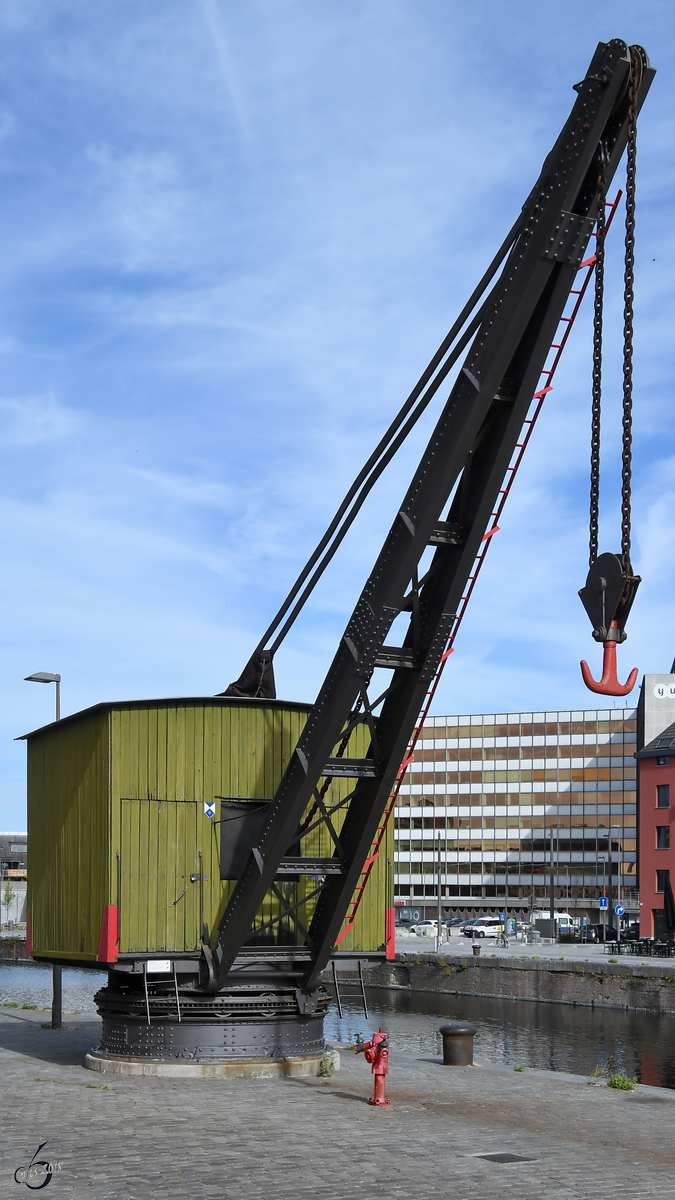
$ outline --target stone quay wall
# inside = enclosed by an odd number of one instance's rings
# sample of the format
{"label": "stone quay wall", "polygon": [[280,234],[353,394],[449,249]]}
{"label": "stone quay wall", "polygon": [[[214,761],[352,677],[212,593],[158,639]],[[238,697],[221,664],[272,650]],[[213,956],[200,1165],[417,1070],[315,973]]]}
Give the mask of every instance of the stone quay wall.
{"label": "stone quay wall", "polygon": [[0,963],[6,962],[11,963],[27,965],[27,964],[34,965],[33,959],[28,956],[26,952],[26,940],[21,938],[12,939],[4,937],[0,939]]}
{"label": "stone quay wall", "polygon": [[433,955],[399,956],[394,961],[367,968],[366,980],[369,986],[427,992],[486,997],[675,1014],[675,960],[652,965],[608,962],[496,957],[491,959],[474,958],[460,959]]}

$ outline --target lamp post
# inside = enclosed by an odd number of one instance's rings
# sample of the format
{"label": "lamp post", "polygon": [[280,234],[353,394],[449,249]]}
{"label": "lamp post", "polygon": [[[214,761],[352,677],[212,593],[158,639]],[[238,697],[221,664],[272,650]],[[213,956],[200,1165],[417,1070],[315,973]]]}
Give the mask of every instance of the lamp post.
{"label": "lamp post", "polygon": [[[605,855],[600,852],[597,856],[597,864],[602,866],[602,881],[600,889],[607,896],[607,891],[606,875],[607,873],[607,860]],[[603,929],[603,934],[602,938],[603,944],[606,940],[607,916],[608,909],[600,909],[601,922]],[[596,878],[601,874],[597,871]]]}
{"label": "lamp post", "polygon": [[37,672],[25,677],[25,681],[29,681],[41,683],[55,683],[56,687],[55,694],[55,719],[60,721],[60,690],[61,678],[60,674],[44,672]]}
{"label": "lamp post", "polygon": [[[613,869],[612,846],[612,833],[616,831],[617,837],[617,875],[616,904],[620,903],[619,895],[620,881],[620,850],[618,844],[618,837],[620,830],[619,826],[614,825],[609,827],[608,836],[608,874],[609,878],[608,895],[608,912],[612,921],[611,915],[613,911],[612,900],[612,879]],[[616,918],[617,940],[620,941],[620,918],[618,914],[615,914]]]}
{"label": "lamp post", "polygon": [[[53,991],[51,1028],[56,1029],[62,1029],[62,965],[58,963],[52,963],[52,975]],[[27,681],[48,684],[55,683],[55,720],[60,721],[60,690],[61,678],[60,674],[45,672],[36,672],[23,679]]]}
{"label": "lamp post", "polygon": [[442,831],[438,830],[438,834],[436,850],[437,884],[437,927],[435,943],[435,949],[437,953],[440,949],[441,939],[442,905],[442,898],[441,847]]}
{"label": "lamp post", "polygon": [[549,828],[550,874],[549,915],[553,936],[556,940],[555,913],[555,868],[553,831],[555,827],[551,825]]}

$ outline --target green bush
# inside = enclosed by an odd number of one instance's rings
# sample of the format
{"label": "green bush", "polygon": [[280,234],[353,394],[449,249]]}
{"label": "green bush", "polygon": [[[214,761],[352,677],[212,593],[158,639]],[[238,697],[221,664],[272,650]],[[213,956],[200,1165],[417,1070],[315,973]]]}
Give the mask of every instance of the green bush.
{"label": "green bush", "polygon": [[607,1087],[614,1088],[620,1090],[627,1090],[631,1091],[635,1089],[637,1085],[635,1080],[626,1076],[625,1074],[618,1072],[607,1075]]}

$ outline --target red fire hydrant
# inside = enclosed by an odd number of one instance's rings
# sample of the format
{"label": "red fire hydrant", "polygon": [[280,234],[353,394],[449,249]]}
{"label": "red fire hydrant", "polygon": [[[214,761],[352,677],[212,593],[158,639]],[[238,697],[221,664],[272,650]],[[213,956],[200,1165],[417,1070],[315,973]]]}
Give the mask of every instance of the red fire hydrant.
{"label": "red fire hydrant", "polygon": [[368,1103],[372,1106],[388,1106],[390,1101],[385,1095],[385,1078],[389,1069],[388,1065],[389,1043],[388,1035],[381,1028],[374,1034],[369,1042],[364,1043],[358,1034],[355,1049],[356,1054],[363,1051],[367,1062],[372,1064],[372,1071],[374,1078],[374,1096]]}

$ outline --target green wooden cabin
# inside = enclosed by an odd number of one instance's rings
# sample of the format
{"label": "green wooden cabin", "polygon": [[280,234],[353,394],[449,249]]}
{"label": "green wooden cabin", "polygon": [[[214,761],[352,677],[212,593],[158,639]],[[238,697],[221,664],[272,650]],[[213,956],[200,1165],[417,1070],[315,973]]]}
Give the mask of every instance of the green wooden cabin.
{"label": "green wooden cabin", "polygon": [[[28,906],[33,955],[41,959],[77,961],[83,965],[114,961],[121,955],[197,952],[202,938],[214,938],[220,915],[235,884],[220,877],[221,840],[233,836],[237,822],[228,820],[233,801],[258,802],[273,797],[311,707],[278,701],[210,697],[98,704],[26,735],[28,754]],[[385,948],[385,908],[391,905],[392,832],[388,831],[374,865],[352,929],[340,942],[339,951],[375,951]],[[333,847],[320,841],[318,831],[303,841],[302,854],[331,856]],[[346,753],[357,758],[365,752],[364,729],[358,728]],[[270,895],[256,921],[264,926],[278,902]],[[348,794],[349,780],[332,781],[332,799]],[[312,891],[315,881],[301,879],[283,886]],[[311,920],[311,899],[304,909],[303,922]]]}

